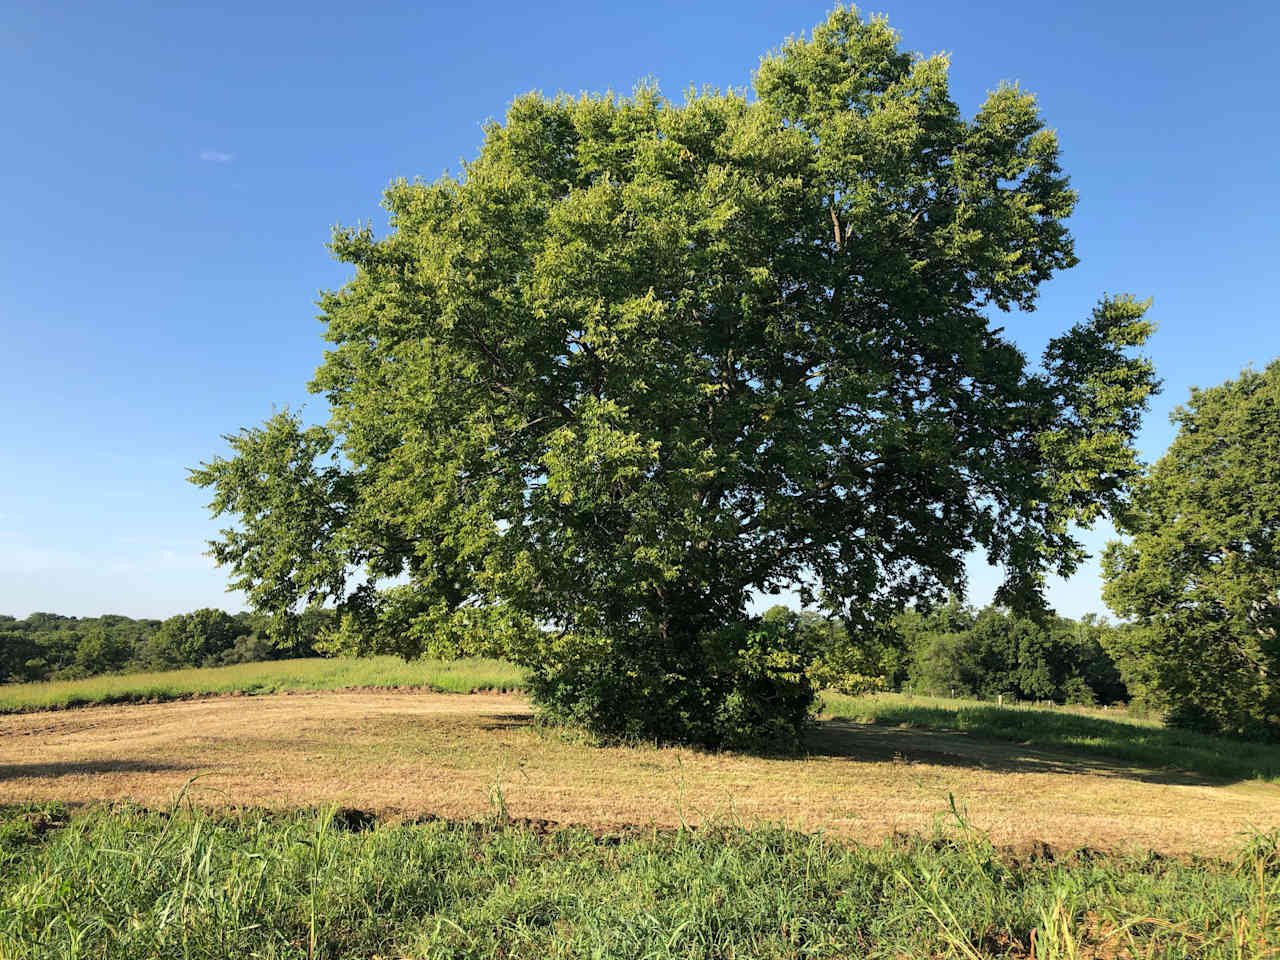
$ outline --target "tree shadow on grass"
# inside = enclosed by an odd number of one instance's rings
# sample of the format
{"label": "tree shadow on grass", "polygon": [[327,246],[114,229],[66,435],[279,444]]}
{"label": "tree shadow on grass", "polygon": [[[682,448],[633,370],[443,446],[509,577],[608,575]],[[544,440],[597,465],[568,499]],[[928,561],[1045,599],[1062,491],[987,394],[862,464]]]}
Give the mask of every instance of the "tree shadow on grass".
{"label": "tree shadow on grass", "polygon": [[493,731],[519,729],[529,729],[535,727],[535,716],[531,713],[513,713],[511,714],[493,714],[480,717],[480,729],[487,731]]}
{"label": "tree shadow on grass", "polygon": [[[1183,768],[1168,767],[1138,759],[1127,759],[1069,745],[1032,745],[1012,738],[954,729],[924,729],[909,724],[861,723],[844,717],[822,720],[807,737],[802,754],[762,752],[756,756],[785,760],[821,757],[845,759],[857,762],[918,764],[986,770],[995,773],[1031,773],[1104,776],[1158,784],[1201,786],[1223,786],[1249,777],[1205,773]],[[533,713],[486,714],[477,718],[480,731],[492,732],[534,728],[537,724]]]}
{"label": "tree shadow on grass", "polygon": [[55,778],[69,775],[127,773],[147,773],[177,771],[189,771],[196,768],[187,765],[121,758],[104,760],[20,763],[16,764],[0,764],[0,780],[23,778]]}
{"label": "tree shadow on grass", "polygon": [[807,756],[839,758],[862,762],[891,763],[962,767],[1002,773],[1086,774],[1135,780],[1150,783],[1178,785],[1221,786],[1239,779],[1155,766],[1076,751],[1068,747],[1041,747],[959,731],[922,730],[910,727],[860,723],[845,718],[823,720],[806,740]]}

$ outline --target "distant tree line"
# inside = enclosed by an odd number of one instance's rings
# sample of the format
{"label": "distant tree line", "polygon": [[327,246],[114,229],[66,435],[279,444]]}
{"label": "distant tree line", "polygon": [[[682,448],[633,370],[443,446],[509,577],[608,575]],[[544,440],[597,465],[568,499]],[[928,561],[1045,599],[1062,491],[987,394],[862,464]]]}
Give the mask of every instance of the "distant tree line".
{"label": "distant tree line", "polygon": [[80,618],[41,612],[22,619],[0,614],[0,683],[80,678],[108,673],[210,666],[312,656],[317,654],[316,644],[333,625],[332,612],[321,608],[309,608],[298,618],[295,629],[285,637],[270,636],[265,616],[246,612],[231,614],[217,609],[205,608],[164,619],[133,619],[120,615]]}
{"label": "distant tree line", "polygon": [[1050,615],[1032,619],[992,605],[981,610],[953,601],[924,611],[909,608],[881,628],[879,637],[848,643],[843,624],[810,612],[797,613],[779,605],[766,612],[764,621],[811,634],[810,645],[820,651],[814,677],[823,685],[853,693],[881,689],[895,689],[925,694],[1078,704],[1114,704],[1135,699],[1147,710],[1161,706],[1142,676],[1117,665],[1117,654],[1127,648],[1133,627],[1109,624],[1091,613],[1079,620]]}
{"label": "distant tree line", "polygon": [[[1137,697],[1145,706],[1157,706],[1140,671],[1121,672],[1109,651],[1120,654],[1133,644],[1133,627],[1111,625],[1091,614],[1079,620],[1051,616],[1037,621],[992,606],[981,610],[953,601],[926,611],[907,609],[870,642],[848,643],[843,624],[815,613],[776,606],[763,615],[763,628],[771,633],[789,637],[788,644],[815,651],[811,674],[820,685],[855,692],[895,689],[931,694],[1111,705]],[[267,616],[206,608],[160,620],[108,615],[89,619],[37,612],[23,620],[0,614],[0,682],[76,679],[100,674],[222,665],[314,656],[325,650],[324,637],[336,627],[331,609],[311,608],[302,613],[293,634],[273,640]]]}

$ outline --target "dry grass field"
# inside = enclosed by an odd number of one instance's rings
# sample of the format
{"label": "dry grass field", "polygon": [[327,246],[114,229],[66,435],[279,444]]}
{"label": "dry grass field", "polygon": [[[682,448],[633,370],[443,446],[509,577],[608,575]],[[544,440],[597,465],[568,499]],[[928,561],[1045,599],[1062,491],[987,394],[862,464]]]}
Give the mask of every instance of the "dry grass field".
{"label": "dry grass field", "polygon": [[398,692],[316,692],[90,708],[0,717],[0,803],[58,800],[76,806],[128,799],[152,806],[167,805],[193,776],[186,797],[206,807],[257,806],[284,809],[337,803],[390,818],[475,818],[504,805],[510,816],[608,830],[728,819],[746,826],[768,821],[873,843],[895,832],[929,831],[952,793],[996,843],[1219,854],[1235,846],[1242,830],[1280,825],[1280,785],[1255,780],[1236,782],[1132,766],[969,735],[829,719],[816,733],[805,758],[776,758],[653,747],[591,747],[533,725],[526,700],[514,695],[459,695]]}

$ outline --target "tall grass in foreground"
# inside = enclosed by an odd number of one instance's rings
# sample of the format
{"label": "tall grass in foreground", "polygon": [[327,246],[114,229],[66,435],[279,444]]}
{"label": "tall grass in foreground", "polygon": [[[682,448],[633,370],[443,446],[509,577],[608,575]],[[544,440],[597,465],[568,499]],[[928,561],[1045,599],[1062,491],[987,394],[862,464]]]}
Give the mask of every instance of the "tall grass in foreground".
{"label": "tall grass in foreground", "polygon": [[212,816],[184,810],[173,816],[103,809],[41,834],[38,817],[12,810],[0,817],[0,958],[260,957],[571,958],[1017,957],[1262,958],[1280,956],[1280,832],[1250,838],[1233,862],[1185,862],[1149,856],[1107,858],[1081,853],[1057,861],[1009,859],[961,821],[937,837],[862,849],[779,829],[716,828],[610,839],[573,831],[543,835],[494,823],[384,826],[350,833],[325,814]]}
{"label": "tall grass in foreground", "polygon": [[93,677],[82,680],[0,685],[0,713],[149,700],[171,700],[189,696],[224,693],[264,694],[290,690],[330,690],[351,687],[427,687],[444,692],[464,693],[480,689],[514,690],[523,687],[524,671],[504,661],[477,659],[450,661],[422,660],[409,662],[390,656],[363,658],[314,658],[265,662],[219,667]]}
{"label": "tall grass in foreground", "polygon": [[1280,784],[1280,744],[1253,743],[1166,727],[1156,721],[1131,717],[1120,711],[1063,708],[1043,709],[1026,705],[1002,706],[975,701],[884,694],[854,697],[829,692],[823,695],[825,714],[862,723],[900,723],[927,729],[958,730],[1039,747],[1058,747],[1141,766],[1185,770],[1216,777],[1265,780]]}

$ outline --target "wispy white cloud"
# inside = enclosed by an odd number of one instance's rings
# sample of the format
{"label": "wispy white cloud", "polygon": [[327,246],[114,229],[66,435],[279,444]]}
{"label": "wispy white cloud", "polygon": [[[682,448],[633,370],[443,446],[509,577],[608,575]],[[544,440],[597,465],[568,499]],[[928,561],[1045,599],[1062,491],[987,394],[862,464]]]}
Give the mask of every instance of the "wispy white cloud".
{"label": "wispy white cloud", "polygon": [[204,570],[213,566],[210,559],[200,550],[187,547],[178,549],[162,549],[154,553],[149,553],[140,565],[150,569],[169,571],[192,570]]}
{"label": "wispy white cloud", "polygon": [[135,575],[208,570],[216,566],[197,546],[185,545],[175,547],[157,546],[153,548],[91,553],[71,547],[35,545],[23,542],[15,532],[0,530],[0,576],[50,574],[55,572],[81,575]]}
{"label": "wispy white cloud", "polygon": [[200,154],[200,159],[203,161],[218,164],[228,164],[235,160],[235,154],[213,149],[203,149]]}
{"label": "wispy white cloud", "polygon": [[0,551],[0,574],[32,574],[83,569],[90,566],[90,560],[82,553],[75,551],[45,548],[34,548],[20,544]]}

